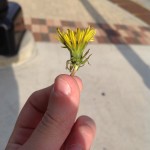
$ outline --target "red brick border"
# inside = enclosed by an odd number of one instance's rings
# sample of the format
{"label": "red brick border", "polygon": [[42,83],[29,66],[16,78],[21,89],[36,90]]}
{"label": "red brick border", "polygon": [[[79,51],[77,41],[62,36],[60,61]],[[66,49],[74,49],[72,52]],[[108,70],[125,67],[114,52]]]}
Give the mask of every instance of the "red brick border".
{"label": "red brick border", "polygon": [[145,8],[133,1],[127,0],[108,0],[110,1],[117,4],[118,5],[124,9],[128,11],[135,16],[139,18],[145,22],[149,25],[150,25],[150,12],[149,10]]}

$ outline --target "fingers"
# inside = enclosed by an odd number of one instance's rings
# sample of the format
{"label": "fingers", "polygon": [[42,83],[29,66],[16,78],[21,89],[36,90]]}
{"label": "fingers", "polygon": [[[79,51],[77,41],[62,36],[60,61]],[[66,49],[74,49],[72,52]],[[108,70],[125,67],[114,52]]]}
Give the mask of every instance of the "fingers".
{"label": "fingers", "polygon": [[24,144],[29,137],[32,133],[34,129],[35,129],[37,125],[41,120],[47,108],[48,102],[50,95],[51,89],[52,91],[52,86],[35,92],[30,96],[23,108],[17,120],[13,133],[10,138],[9,143],[16,143],[20,145]]}
{"label": "fingers", "polygon": [[96,128],[94,121],[90,118],[86,116],[81,116],[83,117],[79,117],[76,122],[73,128],[72,129],[72,130],[65,143],[64,146],[63,150],[89,150],[91,146],[93,140],[95,136]]}
{"label": "fingers", "polygon": [[60,148],[69,134],[72,127],[74,123],[76,116],[79,104],[80,94],[80,89],[82,89],[82,85],[81,82],[77,77],[73,78],[67,75],[59,75],[55,80],[55,82],[53,86],[53,90],[51,92],[49,100],[47,109],[41,121],[29,139],[24,146],[23,149],[27,149],[29,150],[33,149],[40,150],[47,150],[47,149],[51,150],[56,150],[60,149]]}

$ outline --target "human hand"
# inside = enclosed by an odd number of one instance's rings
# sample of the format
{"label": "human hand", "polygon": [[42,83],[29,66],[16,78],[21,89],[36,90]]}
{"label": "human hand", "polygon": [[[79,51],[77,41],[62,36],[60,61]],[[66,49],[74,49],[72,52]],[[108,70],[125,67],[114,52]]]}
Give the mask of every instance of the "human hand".
{"label": "human hand", "polygon": [[80,93],[82,89],[82,84],[81,80],[77,77],[72,77],[68,75],[59,75],[55,80],[54,84],[47,88],[35,92],[30,96],[22,110],[19,116],[12,134],[7,145],[6,150],[89,150],[95,134],[95,124],[92,119],[86,116],[81,116],[75,121],[79,105]]}

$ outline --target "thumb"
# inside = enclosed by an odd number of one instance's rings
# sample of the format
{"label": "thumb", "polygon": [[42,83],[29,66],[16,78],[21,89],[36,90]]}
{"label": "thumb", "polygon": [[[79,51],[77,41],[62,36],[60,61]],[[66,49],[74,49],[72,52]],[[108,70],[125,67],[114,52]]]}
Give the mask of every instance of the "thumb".
{"label": "thumb", "polygon": [[55,80],[55,84],[54,82],[52,93],[50,94],[49,103],[45,114],[41,121],[29,139],[26,143],[22,148],[24,149],[33,150],[33,149],[40,150],[56,150],[60,149],[65,140],[69,134],[72,127],[75,121],[79,103],[80,91],[79,87],[75,78],[73,78],[67,75],[59,75]]}

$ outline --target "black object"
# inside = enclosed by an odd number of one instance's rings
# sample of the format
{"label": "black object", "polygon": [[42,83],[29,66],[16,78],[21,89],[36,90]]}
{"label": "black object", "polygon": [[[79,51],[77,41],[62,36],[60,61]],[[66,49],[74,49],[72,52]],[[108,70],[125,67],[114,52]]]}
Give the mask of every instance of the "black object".
{"label": "black object", "polygon": [[25,32],[25,27],[23,18],[22,11],[21,7],[16,3],[12,2],[7,2],[7,0],[0,0],[0,55],[9,56],[16,55],[19,49],[20,44],[23,36]]}
{"label": "black object", "polygon": [[6,16],[8,8],[8,1],[6,0],[0,0],[0,18],[4,18]]}

